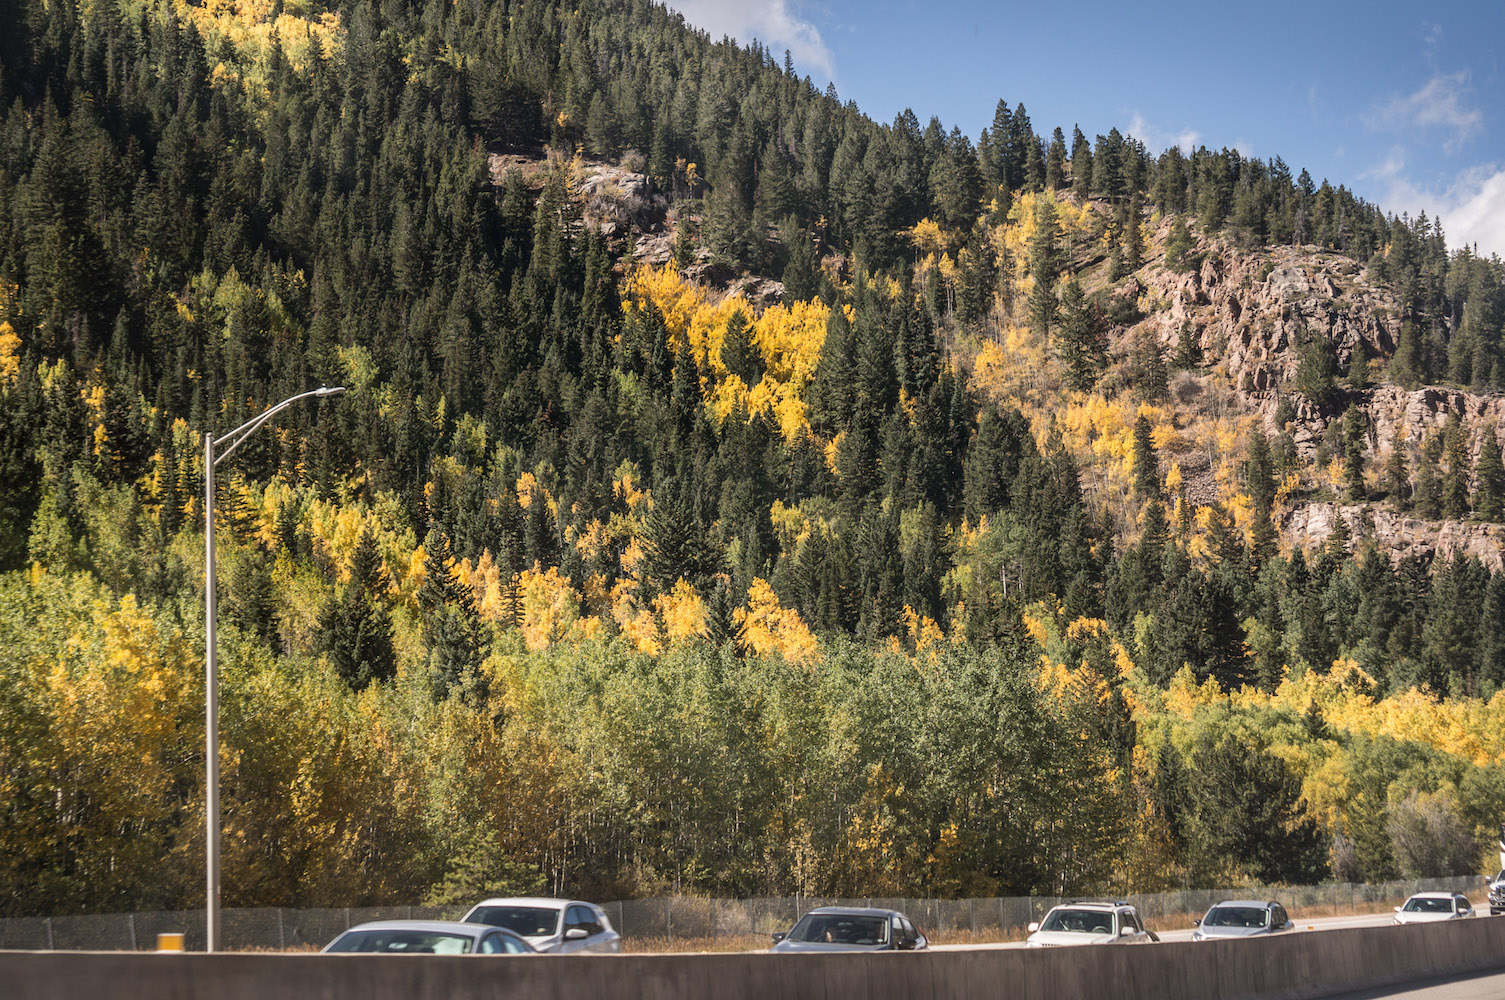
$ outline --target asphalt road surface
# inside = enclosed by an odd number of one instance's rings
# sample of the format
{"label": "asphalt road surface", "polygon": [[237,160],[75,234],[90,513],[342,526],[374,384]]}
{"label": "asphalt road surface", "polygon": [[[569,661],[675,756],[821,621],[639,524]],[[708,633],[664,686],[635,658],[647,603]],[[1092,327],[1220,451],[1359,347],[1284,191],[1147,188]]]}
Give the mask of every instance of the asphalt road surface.
{"label": "asphalt road surface", "polygon": [[1468,977],[1458,977],[1341,995],[1330,1000],[1498,1000],[1505,995],[1505,972],[1497,972]]}

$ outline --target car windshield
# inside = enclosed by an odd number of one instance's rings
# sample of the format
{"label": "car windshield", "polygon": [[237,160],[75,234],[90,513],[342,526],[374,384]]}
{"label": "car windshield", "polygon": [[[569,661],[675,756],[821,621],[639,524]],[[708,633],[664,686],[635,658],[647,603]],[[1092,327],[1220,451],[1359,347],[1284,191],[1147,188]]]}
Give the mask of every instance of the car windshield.
{"label": "car windshield", "polygon": [[478,923],[501,927],[526,937],[547,936],[557,932],[561,910],[555,908],[518,906],[481,906],[466,917],[467,922]]}
{"label": "car windshield", "polygon": [[473,938],[465,934],[399,929],[352,930],[339,938],[328,948],[330,952],[401,954],[437,954],[460,955],[469,954],[473,946]]}
{"label": "car windshield", "polygon": [[1269,925],[1269,910],[1260,907],[1219,906],[1210,910],[1203,922],[1203,926],[1245,928],[1262,928]]}
{"label": "car windshield", "polygon": [[872,946],[887,944],[889,937],[889,921],[886,917],[845,914],[820,914],[812,913],[804,916],[794,927],[788,935],[789,940],[798,942],[827,943]]}
{"label": "car windshield", "polygon": [[1095,910],[1060,908],[1052,911],[1041,925],[1040,931],[1072,932],[1094,934],[1113,934],[1114,917],[1112,913]]}
{"label": "car windshield", "polygon": [[1453,909],[1452,899],[1442,898],[1411,897],[1404,906],[1405,912],[1428,913],[1451,913]]}

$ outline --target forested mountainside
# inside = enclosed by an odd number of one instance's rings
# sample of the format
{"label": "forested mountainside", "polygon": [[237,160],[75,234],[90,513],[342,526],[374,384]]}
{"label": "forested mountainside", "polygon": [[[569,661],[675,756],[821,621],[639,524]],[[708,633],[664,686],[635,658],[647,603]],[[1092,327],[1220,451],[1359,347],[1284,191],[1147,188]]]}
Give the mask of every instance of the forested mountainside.
{"label": "forested mountainside", "polygon": [[1154,153],[1127,135],[1037,134],[1023,105],[1004,104],[978,140],[907,113],[880,125],[759,48],[713,41],[649,2],[208,0],[27,0],[0,17],[0,819],[0,912],[41,913],[191,905],[202,884],[202,441],[311,386],[348,385],[346,396],[290,410],[238,452],[220,479],[227,906],[466,900],[482,892],[988,895],[1457,873],[1477,866],[1505,808],[1505,580],[1499,549],[1505,267],[1342,189],[1232,150]]}

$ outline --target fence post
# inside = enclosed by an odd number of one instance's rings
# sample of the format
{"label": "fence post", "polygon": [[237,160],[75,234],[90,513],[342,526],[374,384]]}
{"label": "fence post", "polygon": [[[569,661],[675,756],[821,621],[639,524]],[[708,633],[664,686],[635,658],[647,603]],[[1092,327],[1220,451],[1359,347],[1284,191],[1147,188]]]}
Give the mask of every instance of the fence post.
{"label": "fence post", "polygon": [[137,950],[137,938],[134,917],[134,913],[127,914],[131,949],[133,951]]}
{"label": "fence post", "polygon": [[54,938],[53,933],[52,918],[48,917],[45,921],[47,936],[47,946],[48,950],[55,950],[54,945]]}
{"label": "fence post", "polygon": [[276,909],[279,938],[279,950],[286,950],[285,930],[282,910],[280,907]]}
{"label": "fence post", "polygon": [[718,925],[719,901],[713,897],[711,909],[711,938],[713,942],[717,939]]}
{"label": "fence post", "polygon": [[350,908],[346,907],[344,910],[346,930],[349,930],[351,926],[350,913]]}
{"label": "fence post", "polygon": [[672,897],[665,897],[666,938],[672,942]]}

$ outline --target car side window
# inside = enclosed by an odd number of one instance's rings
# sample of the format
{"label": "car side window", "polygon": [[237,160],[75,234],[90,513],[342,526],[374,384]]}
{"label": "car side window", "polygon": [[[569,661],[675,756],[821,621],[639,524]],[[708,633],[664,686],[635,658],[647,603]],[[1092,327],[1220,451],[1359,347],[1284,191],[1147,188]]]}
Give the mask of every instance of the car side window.
{"label": "car side window", "polygon": [[498,954],[502,953],[506,950],[504,942],[503,936],[494,932],[484,936],[480,942],[479,953],[484,954]]}
{"label": "car side window", "polygon": [[508,954],[527,954],[527,948],[523,942],[509,937],[503,937],[502,944]]}
{"label": "car side window", "polygon": [[1136,914],[1131,910],[1121,910],[1119,914],[1122,926],[1128,927],[1137,932],[1141,929],[1138,922]]}
{"label": "car side window", "polygon": [[603,910],[595,906],[591,906],[590,909],[593,921],[596,927],[596,933],[604,932],[610,925]]}
{"label": "car side window", "polygon": [[906,918],[902,918],[902,925],[905,938],[911,940],[918,940],[919,934],[914,925]]}
{"label": "car side window", "polygon": [[579,928],[584,930],[590,935],[600,933],[602,929],[599,924],[595,921],[594,916],[588,907],[577,905],[569,908],[567,916],[567,929]]}
{"label": "car side window", "polygon": [[1272,924],[1277,927],[1282,926],[1289,921],[1289,919],[1283,907],[1277,904],[1272,909]]}

